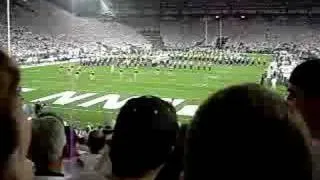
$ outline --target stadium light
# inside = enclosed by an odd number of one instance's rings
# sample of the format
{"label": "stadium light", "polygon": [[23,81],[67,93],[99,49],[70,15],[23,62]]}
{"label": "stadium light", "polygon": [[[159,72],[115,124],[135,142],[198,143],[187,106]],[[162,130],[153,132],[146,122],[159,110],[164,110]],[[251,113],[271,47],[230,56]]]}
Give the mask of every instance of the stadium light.
{"label": "stadium light", "polygon": [[240,16],[241,19],[245,19],[247,17],[243,15]]}
{"label": "stadium light", "polygon": [[215,18],[218,19],[221,17],[217,15],[216,14]]}

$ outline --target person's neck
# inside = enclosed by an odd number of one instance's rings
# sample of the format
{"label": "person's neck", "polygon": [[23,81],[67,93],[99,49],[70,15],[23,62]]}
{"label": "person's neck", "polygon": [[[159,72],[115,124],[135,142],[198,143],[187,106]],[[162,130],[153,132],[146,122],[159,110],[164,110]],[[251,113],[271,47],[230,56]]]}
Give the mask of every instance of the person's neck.
{"label": "person's neck", "polygon": [[320,142],[320,129],[316,128],[312,129],[314,128],[310,128],[310,132],[313,140],[314,141]]}
{"label": "person's neck", "polygon": [[312,134],[312,145],[320,145],[320,134],[314,135],[316,134]]}
{"label": "person's neck", "polygon": [[97,155],[99,154],[99,151],[92,151],[89,153]]}

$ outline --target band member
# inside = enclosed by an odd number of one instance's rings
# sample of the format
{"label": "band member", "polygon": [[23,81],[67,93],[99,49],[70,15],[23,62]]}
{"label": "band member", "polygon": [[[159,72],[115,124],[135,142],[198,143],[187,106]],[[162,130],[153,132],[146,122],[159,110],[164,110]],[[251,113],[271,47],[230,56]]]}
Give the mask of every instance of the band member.
{"label": "band member", "polygon": [[134,81],[136,81],[137,80],[138,68],[136,67],[134,71]]}
{"label": "band member", "polygon": [[93,71],[91,71],[89,76],[90,78],[90,80],[95,80],[95,72]]}

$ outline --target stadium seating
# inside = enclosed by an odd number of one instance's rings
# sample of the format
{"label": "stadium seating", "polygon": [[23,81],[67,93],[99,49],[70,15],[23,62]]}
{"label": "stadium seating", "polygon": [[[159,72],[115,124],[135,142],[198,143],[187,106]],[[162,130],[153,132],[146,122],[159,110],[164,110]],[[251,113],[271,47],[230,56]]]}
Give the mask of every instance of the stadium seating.
{"label": "stadium seating", "polygon": [[[319,23],[320,21],[316,17],[311,20],[305,17],[277,17],[272,20],[260,16],[241,19],[238,17],[227,17],[222,17],[221,21],[222,27],[219,22],[220,20],[213,17],[208,22],[208,40],[209,44],[214,44],[215,41],[220,34],[220,26],[222,36],[225,36],[229,38],[228,43],[230,45],[238,44],[242,43],[247,46],[253,49],[272,48],[282,43],[289,43],[296,42],[294,43],[302,46],[308,42],[313,45],[319,42],[319,37],[317,34],[320,28]],[[205,26],[203,20],[199,18],[189,18],[181,20],[169,21],[162,20],[160,23],[160,32],[163,37],[165,44],[169,46],[184,45],[188,47],[192,46],[196,41],[202,40],[205,36]]]}
{"label": "stadium seating", "polygon": [[[128,43],[137,45],[146,44],[147,42],[143,36],[137,33],[135,29],[125,25],[115,22],[103,23],[93,18],[83,18],[77,17],[67,12],[44,0],[39,1],[32,1],[31,8],[35,9],[33,13],[23,8],[14,6],[12,13],[12,35],[12,51],[16,53],[18,48],[20,54],[29,54],[28,50],[33,52],[47,50],[50,46],[50,50],[55,51],[59,49],[77,48],[85,46],[89,49],[96,47],[96,42],[111,44],[114,46],[120,46]],[[4,10],[0,12],[0,20],[1,46],[6,48],[7,35],[5,7],[1,6]]]}

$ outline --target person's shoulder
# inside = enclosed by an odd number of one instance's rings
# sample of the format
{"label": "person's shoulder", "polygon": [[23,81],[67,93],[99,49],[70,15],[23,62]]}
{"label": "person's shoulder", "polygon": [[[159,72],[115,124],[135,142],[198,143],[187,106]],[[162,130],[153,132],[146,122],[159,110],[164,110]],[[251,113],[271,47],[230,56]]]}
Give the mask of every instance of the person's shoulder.
{"label": "person's shoulder", "polygon": [[96,172],[92,171],[87,171],[89,172],[85,171],[87,172],[79,172],[81,173],[77,176],[76,177],[74,176],[66,180],[109,180],[102,175]]}
{"label": "person's shoulder", "polygon": [[34,178],[32,179],[37,180],[64,180],[68,179],[68,178],[61,176],[34,176]]}
{"label": "person's shoulder", "polygon": [[315,144],[313,145],[312,145],[311,149],[313,164],[314,165],[313,170],[313,178],[314,180],[319,179],[320,179],[320,144]]}

